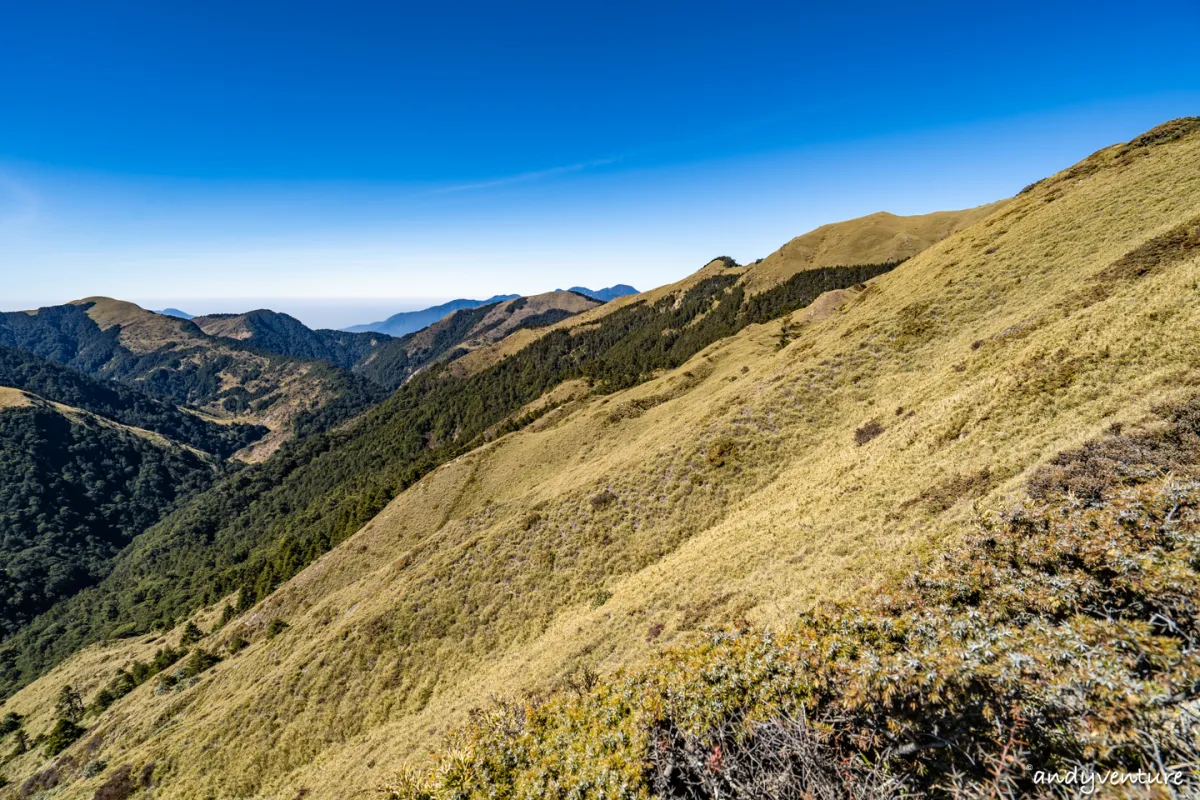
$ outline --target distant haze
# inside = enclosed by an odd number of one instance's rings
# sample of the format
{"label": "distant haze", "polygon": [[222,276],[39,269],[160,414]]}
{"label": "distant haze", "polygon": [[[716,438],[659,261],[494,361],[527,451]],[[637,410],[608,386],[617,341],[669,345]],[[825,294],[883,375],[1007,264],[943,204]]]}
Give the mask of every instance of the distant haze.
{"label": "distant haze", "polygon": [[[168,298],[140,298],[135,296],[118,298],[133,302],[149,310],[177,309],[194,316],[221,313],[238,313],[264,308],[288,314],[313,329],[326,328],[337,329],[379,320],[400,312],[418,310],[445,302],[452,298],[442,297],[412,297],[388,299],[370,298],[341,298],[324,301],[307,298],[204,298],[192,299],[176,297]],[[23,310],[68,302],[79,297],[65,297],[56,299],[36,301],[12,301],[0,298],[0,311]]]}

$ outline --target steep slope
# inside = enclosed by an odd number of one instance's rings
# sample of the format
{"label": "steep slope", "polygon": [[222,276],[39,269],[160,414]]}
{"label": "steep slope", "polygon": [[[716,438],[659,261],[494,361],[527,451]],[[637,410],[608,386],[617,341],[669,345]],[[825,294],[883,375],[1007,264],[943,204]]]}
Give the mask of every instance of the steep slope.
{"label": "steep slope", "polygon": [[750,293],[761,291],[786,279],[800,270],[844,264],[895,262],[911,257],[1001,208],[1007,201],[1003,200],[976,208],[906,217],[880,212],[852,220],[825,225],[792,240],[753,267],[746,276],[745,282]]}
{"label": "steep slope", "polygon": [[429,326],[458,310],[475,308],[517,298],[519,295],[497,295],[485,300],[458,299],[422,310],[398,313],[382,321],[348,327],[346,331],[355,333],[370,332],[382,333],[397,337],[412,333]]}
{"label": "steep slope", "polygon": [[[922,563],[970,529],[974,504],[1018,496],[1027,479],[1046,459],[1196,390],[1200,366],[1193,343],[1200,328],[1196,289],[1200,282],[1200,124],[1109,149],[1024,193],[996,212],[844,295],[836,312],[810,315],[803,303],[759,324],[736,327],[630,387],[619,366],[641,346],[586,360],[598,391],[566,401],[425,475],[354,535],[200,645],[218,651],[239,636],[251,644],[177,689],[141,685],[89,724],[91,735],[56,760],[61,797],[89,797],[105,777],[83,778],[80,766],[90,757],[149,771],[161,791],[180,797],[365,797],[493,693],[513,696],[550,687],[574,666],[605,671],[640,662],[666,642],[689,642],[708,624],[777,625],[820,600],[849,598]],[[560,328],[456,385],[443,374],[418,377],[361,426],[378,443],[411,427],[427,453],[465,427],[447,386],[505,389],[502,377],[562,353],[550,347],[567,339],[580,344],[651,309],[665,318],[697,310],[670,323],[681,336],[714,324],[746,269],[717,264],[685,291],[625,304],[569,331]],[[11,698],[4,706],[47,726],[46,699],[88,670],[116,669],[128,655],[88,650]],[[556,373],[535,381],[508,418],[562,381]],[[46,768],[40,754],[11,762],[11,777],[24,778]],[[436,401],[442,417],[414,418],[418,387]],[[574,763],[604,767],[611,762],[581,751]],[[369,451],[335,450],[328,455],[360,462]],[[480,394],[458,401],[482,414]],[[376,428],[389,415],[402,426]],[[396,462],[395,451],[371,470]]]}
{"label": "steep slope", "polygon": [[348,373],[325,364],[280,356],[207,335],[191,321],[149,312],[133,304],[106,298],[88,298],[68,305],[44,308],[29,312],[0,313],[0,345],[19,348],[93,376],[121,381],[157,398],[197,409],[213,418],[266,426],[271,432],[241,455],[249,461],[264,458],[291,437],[297,425],[312,425],[322,409],[336,402],[360,408],[370,391]]}
{"label": "steep slope", "polygon": [[[560,323],[559,327],[566,328],[589,324],[631,303],[655,301],[668,294],[685,291],[700,281],[716,276],[738,275],[738,283],[748,295],[764,292],[789,280],[802,271],[845,265],[876,264],[897,264],[1003,206],[1007,199],[975,208],[913,216],[899,216],[882,212],[855,219],[829,224],[796,238],[771,255],[745,267],[726,256],[719,257],[681,281],[642,293],[620,293],[598,308]],[[463,375],[483,368],[524,347],[547,330],[521,332],[492,347],[476,351],[459,363],[457,368]]]}
{"label": "steep slope", "polygon": [[[654,304],[633,304],[589,327],[547,336],[493,367],[461,379],[443,365],[419,372],[389,399],[351,425],[307,438],[256,468],[245,470],[222,482],[143,535],[117,559],[111,574],[92,592],[52,608],[0,651],[0,690],[6,694],[87,643],[128,629],[146,631],[227,593],[238,593],[238,607],[244,610],[357,529],[399,492],[435,467],[487,441],[553,412],[556,405],[535,402],[565,382],[584,382],[600,393],[610,393],[645,381],[661,370],[674,368],[706,346],[746,326],[809,304],[823,291],[851,286],[887,271],[888,265],[810,270],[748,302],[732,275],[710,275],[686,290],[660,297]],[[529,309],[513,307],[494,319],[511,322],[510,316]],[[460,313],[489,316],[498,309],[485,308]]]}
{"label": "steep slope", "polygon": [[396,388],[422,368],[440,361],[458,358],[472,351],[492,345],[519,331],[544,328],[597,306],[599,301],[571,292],[554,292],[528,297],[519,297],[509,300],[456,311],[424,329],[386,343],[357,365],[356,372],[389,389]]}
{"label": "steep slope", "polygon": [[[172,442],[157,433],[125,425],[82,409],[56,403],[17,389],[0,385],[0,563],[0,639],[12,635],[37,614],[105,577],[113,557],[136,535],[154,523],[179,500],[203,490],[214,478],[214,463],[201,452]],[[151,418],[157,421],[168,415],[160,413]]]}
{"label": "steep slope", "polygon": [[238,423],[219,423],[188,412],[122,384],[93,378],[23,350],[0,345],[0,387],[9,387],[38,395],[50,401],[84,410],[128,426],[144,429],[223,459],[259,439],[267,432],[265,428]]}
{"label": "steep slope", "polygon": [[369,356],[380,346],[391,340],[390,336],[377,333],[353,333],[331,330],[313,330],[289,315],[264,309],[239,314],[221,314],[193,317],[192,321],[206,334],[235,340],[262,350],[299,359],[318,359],[327,361],[349,370]]}

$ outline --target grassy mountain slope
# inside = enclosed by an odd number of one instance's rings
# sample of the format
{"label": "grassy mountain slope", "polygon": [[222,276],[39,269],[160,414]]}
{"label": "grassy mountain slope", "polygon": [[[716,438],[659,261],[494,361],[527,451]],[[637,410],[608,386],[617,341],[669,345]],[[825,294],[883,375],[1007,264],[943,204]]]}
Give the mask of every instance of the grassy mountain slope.
{"label": "grassy mountain slope", "polygon": [[266,426],[271,432],[241,454],[247,460],[263,459],[291,436],[296,423],[341,397],[355,397],[363,391],[347,373],[321,363],[284,357],[207,335],[191,321],[149,312],[131,303],[98,297],[30,312],[0,313],[0,344],[19,348],[93,376],[121,381],[162,400],[195,408],[212,418]]}
{"label": "grassy mountain slope", "polygon": [[[373,521],[200,645],[218,651],[237,635],[251,643],[183,688],[159,694],[143,684],[90,724],[94,750],[77,745],[58,758],[64,797],[88,797],[105,778],[83,779],[78,767],[93,755],[151,771],[162,790],[179,797],[364,797],[494,693],[511,696],[552,686],[570,669],[584,663],[605,672],[644,660],[667,642],[693,642],[702,626],[727,622],[771,628],[821,600],[848,598],[925,562],[970,529],[974,504],[1021,496],[1027,477],[1050,457],[1194,391],[1200,377],[1196,348],[1200,278],[1200,125],[1111,148],[1024,193],[996,212],[843,296],[831,314],[799,312],[738,329],[649,381],[571,399],[515,430],[457,457],[404,491]],[[20,691],[5,706],[25,713],[87,670],[121,663],[89,650]],[[678,330],[702,329],[747,270],[716,265],[693,285],[715,291]],[[631,303],[574,332],[582,341],[646,307]],[[520,351],[475,375],[499,376],[521,362]],[[19,778],[45,766],[29,757],[9,768]],[[444,438],[463,419],[447,419],[424,430]],[[608,370],[595,372],[598,386],[629,385]],[[525,349],[547,348],[569,334],[559,329]],[[291,626],[272,638],[266,628],[278,617]]]}
{"label": "grassy mountain slope", "polygon": [[191,320],[208,335],[237,340],[261,350],[301,359],[318,359],[327,361],[349,370],[392,338],[384,334],[372,333],[353,333],[331,330],[313,330],[289,315],[264,309],[260,309],[240,314],[219,314],[195,317]]}
{"label": "grassy mountain slope", "polygon": [[786,279],[800,270],[842,264],[873,263],[904,260],[996,211],[1008,201],[1004,200],[975,208],[957,211],[947,211],[915,216],[899,216],[885,212],[880,212],[852,220],[825,225],[792,240],[760,262],[748,273],[746,282],[751,292],[760,291]]}
{"label": "grassy mountain slope", "polygon": [[[664,296],[686,290],[703,280],[716,276],[736,275],[745,292],[750,295],[766,291],[789,280],[801,271],[854,264],[897,263],[919,252],[1003,206],[1007,199],[976,208],[912,216],[898,216],[884,212],[826,225],[792,240],[779,250],[749,266],[739,265],[729,257],[716,258],[702,269],[678,282],[641,293],[620,294],[596,309],[578,315],[559,323],[557,327],[566,328],[591,324],[631,303],[657,300]],[[519,332],[492,346],[474,351],[461,360],[456,369],[463,375],[491,365],[500,359],[523,348],[548,331],[529,330]]]}
{"label": "grassy mountain slope", "polygon": [[158,520],[181,499],[205,489],[214,476],[214,460],[199,451],[168,440],[158,433],[125,425],[108,418],[9,387],[0,387],[0,565],[0,638],[7,638],[38,614],[105,577],[114,556],[138,534]]}

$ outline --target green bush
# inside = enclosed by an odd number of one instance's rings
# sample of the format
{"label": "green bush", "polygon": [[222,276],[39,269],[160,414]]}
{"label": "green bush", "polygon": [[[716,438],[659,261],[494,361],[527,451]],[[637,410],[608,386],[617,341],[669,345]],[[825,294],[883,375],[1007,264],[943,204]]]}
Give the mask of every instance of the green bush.
{"label": "green bush", "polygon": [[54,727],[44,740],[44,751],[47,757],[54,757],[63,751],[84,734],[87,730],[68,719],[59,718]]}

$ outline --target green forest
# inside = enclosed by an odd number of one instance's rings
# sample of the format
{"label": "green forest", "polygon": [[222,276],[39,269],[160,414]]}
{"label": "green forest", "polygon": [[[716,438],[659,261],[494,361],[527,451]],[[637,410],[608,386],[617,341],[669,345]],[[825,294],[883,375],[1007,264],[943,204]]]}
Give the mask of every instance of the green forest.
{"label": "green forest", "polygon": [[0,634],[6,637],[53,604],[104,578],[114,558],[134,537],[158,521],[180,499],[205,489],[214,477],[214,466],[184,447],[158,445],[147,438],[86,418],[72,420],[50,407],[37,405],[0,410],[0,575]]}
{"label": "green forest", "polygon": [[93,378],[25,351],[0,345],[0,385],[24,390],[48,400],[88,411],[124,424],[156,432],[173,440],[224,458],[260,438],[267,432],[264,427],[242,424],[223,425],[210,422],[127,386],[111,381]]}

